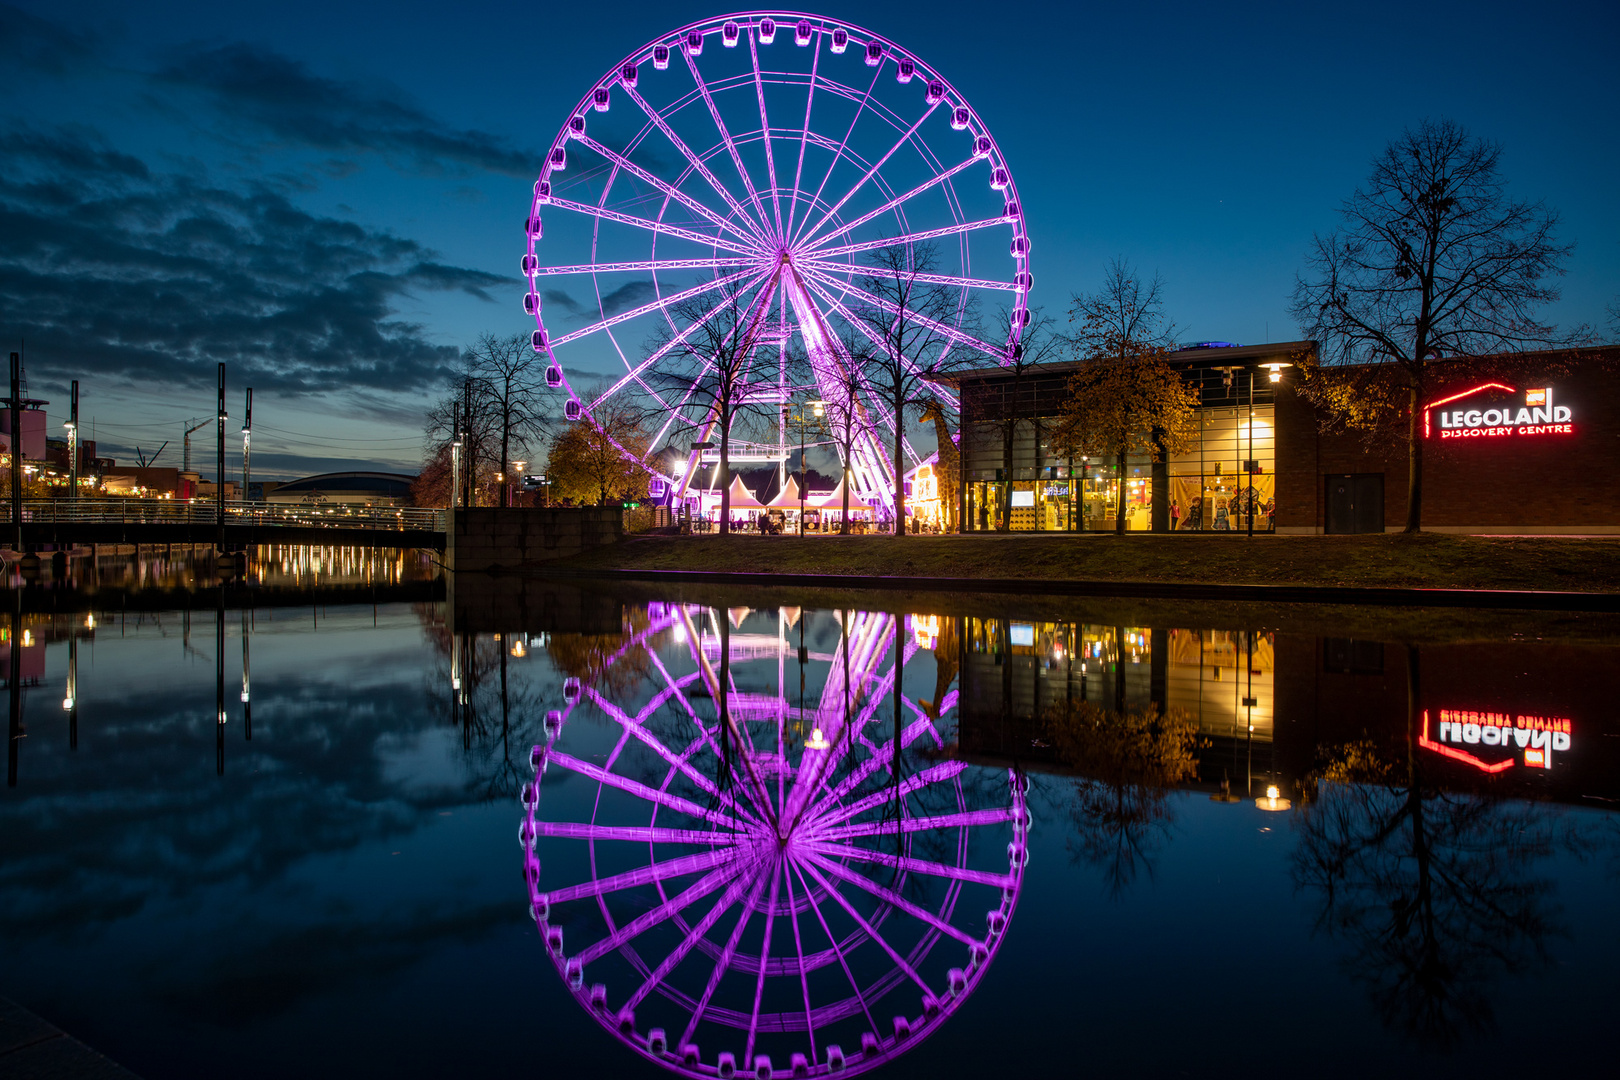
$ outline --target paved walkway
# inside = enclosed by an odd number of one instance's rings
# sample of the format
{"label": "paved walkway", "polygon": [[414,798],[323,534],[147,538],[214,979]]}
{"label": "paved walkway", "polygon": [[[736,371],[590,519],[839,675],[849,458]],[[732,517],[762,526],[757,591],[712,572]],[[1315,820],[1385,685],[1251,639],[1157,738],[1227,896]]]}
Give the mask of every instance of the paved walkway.
{"label": "paved walkway", "polygon": [[139,1080],[134,1074],[20,1006],[6,999],[0,999],[0,1076],[8,1080]]}

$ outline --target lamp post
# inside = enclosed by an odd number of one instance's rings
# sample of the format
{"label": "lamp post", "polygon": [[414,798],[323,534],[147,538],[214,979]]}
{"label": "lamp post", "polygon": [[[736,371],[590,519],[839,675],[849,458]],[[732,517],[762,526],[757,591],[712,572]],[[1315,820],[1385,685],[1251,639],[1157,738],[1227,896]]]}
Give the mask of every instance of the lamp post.
{"label": "lamp post", "polygon": [[75,500],[78,496],[78,409],[79,381],[74,379],[71,384],[70,419],[64,424],[68,432],[68,450],[70,487],[69,498]]}
{"label": "lamp post", "polygon": [[[522,484],[523,470],[528,462],[523,460],[514,459],[510,463],[512,467],[512,474],[516,479],[514,486],[514,493],[520,493]],[[511,503],[512,499],[509,497],[507,501]]]}
{"label": "lamp post", "polygon": [[449,502],[449,509],[453,512],[457,508],[457,504],[460,494],[460,454],[462,447],[462,436],[458,417],[453,428],[451,447],[451,484]]}
{"label": "lamp post", "polygon": [[250,462],[250,444],[252,413],[252,387],[246,389],[246,396],[244,422],[242,429],[243,449],[243,477],[241,497],[244,501],[248,499],[251,473]]}
{"label": "lamp post", "polygon": [[216,543],[216,550],[224,552],[225,499],[225,430],[224,425],[227,419],[225,400],[226,384],[226,365],[221,361],[218,365],[218,417],[217,440]]}

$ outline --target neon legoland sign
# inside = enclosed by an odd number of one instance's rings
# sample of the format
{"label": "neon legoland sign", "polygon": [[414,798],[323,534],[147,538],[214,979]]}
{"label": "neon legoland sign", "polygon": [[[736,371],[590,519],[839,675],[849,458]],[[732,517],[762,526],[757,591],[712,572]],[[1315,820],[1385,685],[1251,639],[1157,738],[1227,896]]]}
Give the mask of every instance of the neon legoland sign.
{"label": "neon legoland sign", "polygon": [[1472,766],[1486,773],[1499,773],[1520,764],[1529,768],[1552,769],[1553,753],[1570,751],[1572,727],[1568,718],[1483,711],[1440,709],[1438,739],[1430,739],[1430,712],[1425,710],[1420,746]]}
{"label": "neon legoland sign", "polygon": [[[1533,435],[1573,435],[1572,410],[1569,406],[1554,404],[1552,387],[1533,388],[1521,392],[1500,383],[1487,383],[1433,403],[1425,409],[1424,420],[1425,437],[1432,437],[1437,433],[1440,439],[1484,438]],[[1485,398],[1452,408],[1441,407],[1488,394]],[[1503,399],[1503,393],[1514,396]]]}

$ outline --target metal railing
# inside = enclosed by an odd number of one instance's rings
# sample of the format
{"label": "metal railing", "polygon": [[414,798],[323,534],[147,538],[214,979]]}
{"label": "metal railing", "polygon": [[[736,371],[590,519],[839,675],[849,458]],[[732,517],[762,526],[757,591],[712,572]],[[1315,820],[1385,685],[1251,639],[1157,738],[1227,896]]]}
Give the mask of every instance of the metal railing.
{"label": "metal railing", "polygon": [[[279,526],[445,531],[445,511],[434,509],[323,505],[226,500],[225,520],[228,525]],[[213,500],[105,499],[66,499],[23,502],[23,520],[29,524],[82,523],[211,525],[217,521],[218,504]]]}

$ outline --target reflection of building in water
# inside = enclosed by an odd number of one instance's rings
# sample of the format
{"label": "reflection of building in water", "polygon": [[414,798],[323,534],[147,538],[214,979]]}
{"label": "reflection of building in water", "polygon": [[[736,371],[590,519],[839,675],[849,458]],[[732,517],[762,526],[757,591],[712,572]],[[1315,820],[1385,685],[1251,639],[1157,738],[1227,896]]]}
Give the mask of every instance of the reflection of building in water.
{"label": "reflection of building in water", "polygon": [[[1528,782],[1524,750],[1543,775],[1534,781],[1577,797],[1576,788],[1607,792],[1620,772],[1620,740],[1599,738],[1614,711],[1608,698],[1620,676],[1620,651],[1531,643],[1426,646],[1414,652],[1386,643],[1233,629],[1151,628],[958,617],[961,663],[960,747],[971,758],[1058,767],[1042,717],[1056,703],[1081,700],[1115,711],[1155,706],[1181,710],[1195,722],[1200,736],[1199,779],[1203,786],[1262,791],[1270,782],[1297,783],[1320,769],[1323,749],[1370,740],[1388,760],[1404,760],[1409,736],[1451,783],[1491,776],[1505,782]],[[1422,672],[1415,691],[1408,680],[1408,655],[1420,657]],[[1534,743],[1536,730],[1546,730],[1545,746]],[[1527,745],[1504,747],[1510,737]]]}
{"label": "reflection of building in water", "polygon": [[[1243,782],[1258,768],[1263,777],[1271,774],[1270,746],[1274,735],[1274,635],[1248,631],[1172,629],[970,618],[962,619],[961,743],[967,753],[1040,762],[1052,758],[1041,717],[1053,704],[1083,700],[1117,712],[1153,704],[1184,710],[1194,721],[1206,745],[1201,756],[1205,780]],[[1253,757],[1256,746],[1264,751],[1260,762]]]}

